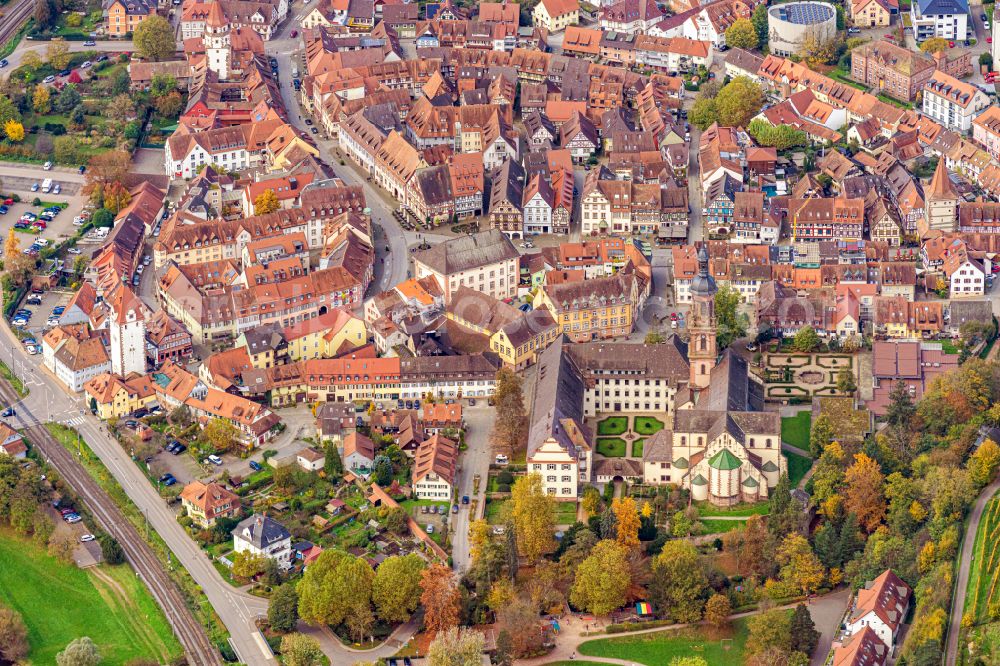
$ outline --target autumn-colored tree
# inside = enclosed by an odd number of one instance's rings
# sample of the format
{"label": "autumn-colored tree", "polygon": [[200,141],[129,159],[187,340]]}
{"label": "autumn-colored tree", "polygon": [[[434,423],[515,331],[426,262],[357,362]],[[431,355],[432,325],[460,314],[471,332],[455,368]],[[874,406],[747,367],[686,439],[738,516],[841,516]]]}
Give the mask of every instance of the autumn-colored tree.
{"label": "autumn-colored tree", "polygon": [[35,72],[44,64],[41,56],[36,50],[28,50],[21,56],[21,66],[30,72]]}
{"label": "autumn-colored tree", "polygon": [[885,514],[886,508],[883,488],[884,484],[884,477],[877,462],[863,453],[857,453],[855,457],[855,461],[846,471],[844,477],[847,486],[845,490],[846,509],[857,516],[860,527],[870,534],[879,526]]}
{"label": "autumn-colored tree", "polygon": [[165,18],[152,14],[137,25],[134,31],[133,40],[136,50],[143,58],[151,60],[164,60],[176,54],[177,46],[173,28]]}
{"label": "autumn-colored tree", "polygon": [[766,555],[767,547],[770,537],[761,517],[756,515],[748,518],[743,528],[726,533],[723,539],[726,552],[733,553],[737,571],[744,576],[767,576],[771,569],[771,563]]}
{"label": "autumn-colored tree", "polygon": [[76,540],[70,532],[64,531],[56,531],[51,535],[48,546],[48,554],[66,563],[72,562],[72,557],[77,545]]}
{"label": "autumn-colored tree", "polygon": [[922,42],[919,47],[922,52],[930,54],[946,51],[949,47],[949,43],[947,39],[940,37],[933,37]]}
{"label": "autumn-colored tree", "polygon": [[627,549],[615,541],[609,540],[602,540],[595,545],[590,554],[577,569],[575,579],[570,594],[570,599],[574,606],[598,615],[605,615],[622,606],[627,600],[626,595],[630,581],[627,569]]}
{"label": "autumn-colored tree", "polygon": [[758,47],[758,37],[757,32],[752,22],[748,19],[738,19],[725,31],[726,45],[731,48],[754,49]]}
{"label": "autumn-colored tree", "polygon": [[706,603],[704,614],[704,620],[710,625],[716,628],[724,627],[729,621],[729,616],[732,612],[731,603],[726,595],[716,593],[711,596]]}
{"label": "autumn-colored tree", "polygon": [[420,585],[422,591],[421,602],[425,610],[424,624],[428,632],[432,635],[448,630],[457,626],[459,619],[459,607],[461,596],[453,572],[448,567],[436,563],[427,568],[422,572]]}
{"label": "autumn-colored tree", "polygon": [[181,109],[183,101],[181,95],[178,91],[174,90],[166,94],[159,96],[154,99],[154,105],[158,114],[164,118],[171,119],[176,118]]}
{"label": "autumn-colored tree", "polygon": [[749,632],[745,649],[748,654],[753,655],[763,653],[769,650],[774,649],[787,654],[791,641],[790,616],[785,610],[773,609],[768,611],[750,616],[747,620],[747,625]]}
{"label": "autumn-colored tree", "polygon": [[616,539],[618,543],[630,551],[637,550],[640,544],[638,533],[641,523],[635,502],[633,498],[627,496],[623,498],[614,498],[612,505],[612,509],[616,518]]}
{"label": "autumn-colored tree", "polygon": [[214,418],[205,426],[202,434],[207,442],[213,446],[215,453],[221,453],[231,451],[240,441],[240,432],[230,421],[219,418]]}
{"label": "autumn-colored tree", "polygon": [[837,388],[839,392],[849,395],[853,395],[857,390],[857,386],[853,371],[850,367],[844,367],[839,372],[837,376]]}
{"label": "autumn-colored tree", "polygon": [[47,48],[46,57],[49,63],[57,70],[64,70],[69,66],[70,60],[70,50],[67,42],[60,40],[51,40]]}
{"label": "autumn-colored tree", "polygon": [[269,188],[256,197],[254,201],[254,213],[257,215],[263,215],[277,211],[280,207],[280,203],[274,190]]}
{"label": "autumn-colored tree", "polygon": [[835,434],[832,421],[829,415],[825,413],[822,413],[813,421],[810,433],[810,440],[809,445],[810,451],[816,458],[820,457],[825,449],[834,439]]}
{"label": "autumn-colored tree", "polygon": [[752,118],[760,112],[764,101],[763,92],[759,84],[745,76],[737,76],[722,88],[715,100],[719,123],[727,126],[738,127],[746,127]]}
{"label": "autumn-colored tree", "polygon": [[553,510],[554,499],[544,491],[541,474],[533,473],[517,478],[511,490],[511,517],[516,535],[518,552],[533,563],[554,548],[553,538],[554,524]]}
{"label": "autumn-colored tree", "polygon": [[602,500],[600,492],[596,487],[588,485],[583,491],[582,502],[584,511],[590,516],[595,516],[600,512],[601,500]]}
{"label": "autumn-colored tree", "polygon": [[105,114],[112,120],[119,122],[127,121],[135,116],[135,102],[126,94],[122,94],[114,97],[105,105]]}
{"label": "autumn-colored tree", "polygon": [[264,571],[268,558],[262,554],[256,554],[249,551],[242,551],[235,554],[233,559],[232,572],[233,576],[241,580],[246,581],[250,580]]}
{"label": "autumn-colored tree", "polygon": [[788,534],[777,550],[777,559],[781,567],[781,576],[783,580],[795,586],[804,594],[812,593],[823,583],[825,572],[823,565],[816,556],[808,540],[799,533]]}
{"label": "autumn-colored tree", "polygon": [[90,158],[85,174],[88,195],[95,188],[101,188],[100,194],[103,198],[103,191],[106,186],[112,183],[122,183],[128,171],[131,160],[129,153],[121,150],[114,150],[99,153]]}
{"label": "autumn-colored tree", "polygon": [[21,249],[19,235],[11,227],[5,240],[4,251],[4,266],[7,272],[16,285],[22,283],[27,276],[32,266],[33,261],[29,255],[25,255]]}
{"label": "autumn-colored tree", "polygon": [[837,38],[829,39],[822,39],[816,31],[809,31],[805,36],[800,46],[799,54],[809,67],[816,67],[821,65],[830,64],[836,59],[840,46],[840,42]]}
{"label": "autumn-colored tree", "polygon": [[470,547],[470,556],[473,561],[476,561],[482,553],[485,546],[491,539],[491,528],[488,522],[484,519],[479,519],[471,522],[469,539]]}
{"label": "autumn-colored tree", "polygon": [[22,123],[12,119],[4,123],[4,133],[8,140],[14,143],[19,143],[23,141],[25,137],[25,131]]}
{"label": "autumn-colored tree", "polygon": [[425,566],[423,558],[414,553],[403,556],[391,556],[379,565],[372,585],[372,599],[380,619],[387,622],[405,622],[416,609],[420,599],[420,579]]}
{"label": "autumn-colored tree", "polygon": [[997,470],[1000,466],[1000,446],[991,439],[986,439],[969,459],[968,468],[971,480],[978,486],[983,487],[995,478]]}
{"label": "autumn-colored tree", "polygon": [[22,659],[26,658],[31,650],[27,635],[27,629],[22,617],[17,611],[0,604],[0,659],[10,663],[20,663]]}
{"label": "autumn-colored tree", "polygon": [[47,86],[40,84],[35,87],[32,96],[32,105],[36,113],[43,115],[48,113],[51,109],[51,99],[49,90]]}
{"label": "autumn-colored tree", "polygon": [[481,632],[470,629],[451,627],[437,635],[428,647],[427,661],[429,666],[478,666],[482,663],[483,653],[485,646],[485,638]]}

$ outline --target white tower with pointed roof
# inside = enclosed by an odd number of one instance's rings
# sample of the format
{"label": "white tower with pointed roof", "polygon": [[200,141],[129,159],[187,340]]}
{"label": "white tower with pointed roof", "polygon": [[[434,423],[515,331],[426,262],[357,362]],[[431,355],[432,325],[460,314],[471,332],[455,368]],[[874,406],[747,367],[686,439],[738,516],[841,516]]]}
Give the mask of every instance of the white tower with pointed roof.
{"label": "white tower with pointed roof", "polygon": [[208,68],[217,74],[220,79],[225,80],[229,75],[231,51],[230,46],[230,26],[218,0],[214,0],[206,20],[206,26],[203,41],[205,48]]}
{"label": "white tower with pointed roof", "polygon": [[108,300],[111,341],[111,350],[112,372],[126,378],[130,373],[146,374],[146,332],[145,325],[147,310],[145,306],[129,287],[122,284],[112,292]]}

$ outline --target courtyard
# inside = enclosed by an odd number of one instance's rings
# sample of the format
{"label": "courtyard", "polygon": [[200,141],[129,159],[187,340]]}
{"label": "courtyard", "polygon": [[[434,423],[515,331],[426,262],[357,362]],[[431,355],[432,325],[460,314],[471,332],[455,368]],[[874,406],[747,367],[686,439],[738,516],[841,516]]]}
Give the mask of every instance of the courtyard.
{"label": "courtyard", "polygon": [[858,378],[857,362],[854,356],[848,354],[820,353],[772,353],[766,355],[763,373],[763,378],[765,385],[765,398],[769,401],[809,402],[816,397],[830,397],[843,395],[837,388],[837,376],[845,367],[851,371],[857,384]]}
{"label": "courtyard", "polygon": [[656,417],[647,415],[629,416],[616,415],[605,417],[597,421],[596,428],[597,437],[596,442],[596,452],[606,458],[642,458],[645,439],[662,430],[665,426],[664,422]]}

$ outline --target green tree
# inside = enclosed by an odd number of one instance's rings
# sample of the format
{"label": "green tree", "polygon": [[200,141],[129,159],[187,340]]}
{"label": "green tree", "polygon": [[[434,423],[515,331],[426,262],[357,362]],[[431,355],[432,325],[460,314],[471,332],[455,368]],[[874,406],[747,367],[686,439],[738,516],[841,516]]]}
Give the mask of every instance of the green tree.
{"label": "green tree", "polygon": [[627,600],[627,593],[630,582],[627,561],[628,552],[626,548],[614,541],[606,539],[598,542],[593,548],[590,554],[577,568],[575,580],[570,592],[570,600],[575,607],[586,610],[597,615],[606,615],[623,605]]}
{"label": "green tree", "polygon": [[240,431],[229,421],[218,417],[212,419],[204,428],[202,434],[206,442],[210,444],[216,453],[224,453],[233,450],[240,443]]}
{"label": "green tree", "polygon": [[721,89],[716,100],[716,107],[718,114],[718,120],[721,125],[735,127],[746,127],[752,118],[760,112],[764,101],[764,96],[760,85],[745,76],[737,76]]}
{"label": "green tree", "polygon": [[511,369],[504,367],[496,373],[496,389],[493,397],[496,416],[491,437],[492,444],[498,452],[511,456],[523,446],[527,431],[527,416],[525,410],[521,378]]}
{"label": "green tree", "polygon": [[817,458],[821,456],[826,447],[833,441],[835,436],[833,424],[828,414],[822,413],[813,421],[810,433],[810,452]]}
{"label": "green tree", "polygon": [[839,372],[837,376],[837,388],[839,392],[852,396],[857,390],[857,386],[855,380],[853,371],[849,367],[844,367]]}
{"label": "green tree", "polygon": [[108,228],[112,227],[114,223],[114,214],[109,210],[105,208],[101,208],[96,211],[92,217],[92,223],[95,228],[102,228],[100,227]]}
{"label": "green tree", "polygon": [[762,3],[756,7],[751,16],[751,20],[757,33],[758,41],[760,46],[766,45],[768,41],[769,31],[768,22],[767,7],[767,3]]}
{"label": "green tree", "polygon": [[285,634],[295,629],[298,619],[298,594],[294,585],[287,583],[276,588],[269,601],[268,614],[268,620],[272,629]]}
{"label": "green tree", "polygon": [[112,565],[123,564],[126,560],[125,553],[118,541],[113,537],[107,534],[102,534],[98,539],[101,549],[103,559],[105,563]]}
{"label": "green tree", "polygon": [[747,19],[737,19],[725,32],[726,45],[731,48],[754,49],[758,47],[758,35],[755,27],[751,20]]}
{"label": "green tree", "polygon": [[232,571],[233,576],[238,579],[246,581],[252,579],[264,571],[267,558],[264,554],[258,554],[248,551],[243,551],[235,554],[233,558]]}
{"label": "green tree", "polygon": [[379,565],[372,584],[372,597],[379,619],[390,623],[407,621],[419,604],[421,592],[420,585],[422,573],[425,567],[423,559],[414,553],[403,556],[391,556]]}
{"label": "green tree", "polygon": [[728,597],[723,594],[715,593],[707,601],[705,606],[704,619],[708,624],[716,628],[720,628],[726,625],[729,621],[729,616],[732,612],[731,603]]}
{"label": "green tree", "polygon": [[517,478],[511,490],[511,516],[517,540],[518,552],[532,562],[537,562],[541,557],[553,549],[554,520],[553,515],[553,498],[544,491],[541,474],[533,473]]}
{"label": "green tree", "polygon": [[497,635],[495,652],[492,658],[492,662],[493,666],[512,666],[514,658],[513,653],[513,641],[510,632],[503,628]]}
{"label": "green tree", "polygon": [[691,124],[702,130],[719,121],[718,111],[714,97],[703,97],[700,93],[696,98],[688,116]]}
{"label": "green tree", "polygon": [[101,660],[101,655],[95,643],[89,637],[85,636],[71,641],[64,650],[56,655],[56,660],[57,666],[96,666]]}
{"label": "green tree", "polygon": [[800,652],[808,656],[812,655],[818,644],[820,633],[815,628],[815,624],[806,606],[801,603],[795,607],[790,620],[790,649],[794,652]]}
{"label": "green tree", "polygon": [[[304,621],[313,626],[350,624],[352,620],[355,627],[367,628],[364,623],[372,620],[371,604],[372,584],[374,573],[368,563],[342,551],[330,549],[323,552],[306,570],[298,585],[299,601],[299,615]],[[353,634],[364,633],[352,631]]]}
{"label": "green tree", "polygon": [[708,582],[697,549],[686,541],[676,540],[667,542],[660,553],[652,562],[652,577],[649,586],[649,596],[659,608],[677,622],[695,622],[702,618],[703,596]]}
{"label": "green tree", "polygon": [[795,335],[793,341],[793,348],[797,351],[805,353],[814,351],[820,346],[820,340],[818,335],[812,326],[807,325],[799,329]]}
{"label": "green tree", "polygon": [[166,74],[157,74],[152,77],[150,88],[150,94],[154,97],[159,97],[175,91],[179,88],[176,80],[173,76]]}
{"label": "green tree", "polygon": [[302,634],[292,633],[284,636],[281,641],[280,648],[283,663],[287,666],[318,666],[324,662],[324,655],[320,645],[314,638]]}
{"label": "green tree", "polygon": [[922,52],[930,54],[946,51],[949,47],[949,43],[947,39],[940,37],[933,37],[922,42],[919,47]]}
{"label": "green tree", "polygon": [[62,113],[67,113],[81,103],[81,96],[75,84],[67,84],[57,96],[54,105],[55,109]]}
{"label": "green tree", "polygon": [[133,42],[137,52],[144,58],[150,60],[164,60],[176,54],[176,45],[173,27],[165,18],[157,15],[152,15],[142,20],[137,26],[133,35]]}
{"label": "green tree", "polygon": [[774,147],[780,151],[794,147],[807,145],[808,138],[805,132],[787,124],[773,125],[764,119],[754,118],[747,127],[748,132],[760,145]]}
{"label": "green tree", "polygon": [[379,485],[385,487],[389,486],[392,482],[394,474],[394,469],[391,461],[386,455],[378,454],[373,462],[373,476]]}
{"label": "green tree", "polygon": [[66,69],[70,63],[70,53],[69,46],[65,41],[59,40],[53,40],[48,44],[46,56],[48,61],[54,69],[61,70]]}
{"label": "green tree", "polygon": [[485,645],[485,638],[481,632],[470,629],[453,627],[436,635],[428,648],[427,658],[428,666],[480,666]]}
{"label": "green tree", "polygon": [[748,320],[746,315],[739,312],[738,308],[741,298],[739,292],[728,285],[722,285],[715,294],[715,309],[717,325],[717,342],[720,352],[731,345],[733,341],[746,335]]}
{"label": "green tree", "polygon": [[328,480],[334,483],[338,483],[344,473],[343,464],[337,446],[332,440],[327,440],[324,447],[325,458],[324,461],[324,471]]}
{"label": "green tree", "polygon": [[59,136],[54,139],[53,144],[54,148],[53,153],[56,161],[63,163],[75,163],[77,160],[77,154],[78,138],[70,136]]}
{"label": "green tree", "polygon": [[0,659],[12,663],[18,663],[29,655],[30,645],[28,641],[27,629],[20,614],[16,611],[0,603]]}
{"label": "green tree", "polygon": [[745,651],[751,655],[763,653],[770,649],[775,649],[786,654],[790,651],[791,637],[790,616],[784,610],[775,609],[751,616],[747,619],[748,635]]}
{"label": "green tree", "polygon": [[786,536],[777,553],[777,560],[781,567],[781,576],[783,580],[795,586],[804,594],[814,593],[824,581],[825,572],[822,564],[816,556],[810,544],[801,534],[794,533]]}

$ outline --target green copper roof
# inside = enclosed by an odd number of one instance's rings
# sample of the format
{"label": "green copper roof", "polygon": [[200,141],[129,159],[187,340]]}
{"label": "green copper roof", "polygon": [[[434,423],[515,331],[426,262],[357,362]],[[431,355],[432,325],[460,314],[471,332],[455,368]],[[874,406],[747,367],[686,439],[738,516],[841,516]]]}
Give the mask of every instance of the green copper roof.
{"label": "green copper roof", "polygon": [[726,448],[722,449],[709,460],[709,466],[718,470],[731,470],[738,469],[743,463],[731,452]]}
{"label": "green copper roof", "polygon": [[746,477],[741,484],[749,488],[755,488],[759,485],[757,481],[751,477]]}
{"label": "green copper roof", "polygon": [[771,461],[767,461],[762,467],[763,472],[773,472],[778,471],[778,467]]}
{"label": "green copper roof", "polygon": [[698,473],[692,480],[692,485],[702,486],[708,483],[704,476]]}
{"label": "green copper roof", "polygon": [[683,457],[673,462],[673,466],[677,468],[683,469],[687,469],[689,466],[688,461]]}

